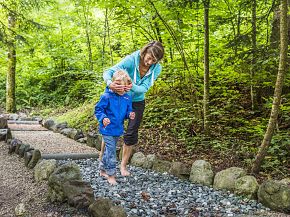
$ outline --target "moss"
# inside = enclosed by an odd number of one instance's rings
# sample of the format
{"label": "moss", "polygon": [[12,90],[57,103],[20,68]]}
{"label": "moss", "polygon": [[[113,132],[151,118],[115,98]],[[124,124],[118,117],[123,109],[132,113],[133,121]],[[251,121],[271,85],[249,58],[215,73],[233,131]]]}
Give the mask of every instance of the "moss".
{"label": "moss", "polygon": [[81,129],[84,131],[89,131],[87,130],[95,129],[97,125],[97,121],[94,116],[94,109],[95,103],[86,103],[81,106],[70,110],[63,114],[60,114],[55,117],[56,122],[67,122],[69,126],[70,127],[74,128]]}

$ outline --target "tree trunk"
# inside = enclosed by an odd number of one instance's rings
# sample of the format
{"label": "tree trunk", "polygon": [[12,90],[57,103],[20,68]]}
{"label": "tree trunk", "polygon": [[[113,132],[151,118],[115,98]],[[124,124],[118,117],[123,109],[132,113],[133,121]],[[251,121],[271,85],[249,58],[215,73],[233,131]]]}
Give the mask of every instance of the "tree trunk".
{"label": "tree trunk", "polygon": [[16,60],[16,46],[14,29],[16,25],[16,19],[14,15],[9,13],[8,18],[8,27],[10,36],[10,40],[8,42],[8,68],[7,72],[6,89],[6,111],[9,112],[15,112],[16,110],[15,88],[15,84]]}
{"label": "tree trunk", "polygon": [[251,36],[252,40],[252,59],[250,76],[251,78],[251,88],[250,86],[251,94],[251,99],[252,109],[253,111],[256,107],[256,97],[255,90],[254,85],[255,87],[255,82],[254,77],[256,68],[255,67],[255,63],[256,55],[255,57],[256,51],[256,14],[256,0],[253,0],[252,3],[252,32]]}
{"label": "tree trunk", "polygon": [[[155,6],[153,2],[154,1],[149,0],[149,2],[152,6],[156,13],[156,14],[162,22],[163,23],[165,27],[168,31],[172,38],[174,43],[180,54],[184,64],[184,68],[188,71],[190,71],[189,68],[185,55],[184,49],[183,49],[182,45],[179,40],[171,26],[166,22],[160,14],[156,7]],[[185,78],[185,74],[183,74],[183,78]]]}
{"label": "tree trunk", "polygon": [[204,124],[204,131],[207,135],[209,126],[208,121],[208,114],[209,94],[209,10],[210,0],[204,0],[204,87],[203,104]]}
{"label": "tree trunk", "polygon": [[105,51],[106,43],[107,29],[106,31],[107,27],[107,20],[106,22],[108,14],[108,10],[106,7],[105,14],[104,29],[103,39],[102,48],[102,68],[104,71],[105,59]]}
{"label": "tree trunk", "polygon": [[111,59],[110,57],[111,61],[111,65],[115,64],[114,63],[112,51],[112,49],[110,37],[110,29],[108,16],[106,11],[106,20],[105,20],[107,24],[106,23],[107,30],[108,42],[110,53]]}
{"label": "tree trunk", "polygon": [[275,87],[273,103],[272,107],[271,114],[266,132],[258,153],[257,154],[254,162],[252,168],[252,173],[256,174],[259,173],[262,162],[267,154],[267,150],[271,142],[274,130],[276,126],[278,114],[281,98],[283,84],[284,78],[286,72],[287,64],[288,37],[287,18],[287,0],[281,0],[281,4],[280,8],[281,12],[280,21],[280,39],[281,43],[280,50],[280,56],[279,67]]}
{"label": "tree trunk", "polygon": [[88,28],[86,25],[86,36],[87,42],[88,54],[89,70],[92,71],[93,71],[93,67],[94,68],[93,66],[92,53],[91,45],[91,41]]}
{"label": "tree trunk", "polygon": [[85,22],[85,26],[86,40],[88,52],[88,58],[89,70],[92,71],[93,71],[94,65],[93,66],[92,54],[91,43],[90,32],[90,28],[88,20],[88,16],[87,15],[89,11],[88,6],[83,6],[83,14]]}

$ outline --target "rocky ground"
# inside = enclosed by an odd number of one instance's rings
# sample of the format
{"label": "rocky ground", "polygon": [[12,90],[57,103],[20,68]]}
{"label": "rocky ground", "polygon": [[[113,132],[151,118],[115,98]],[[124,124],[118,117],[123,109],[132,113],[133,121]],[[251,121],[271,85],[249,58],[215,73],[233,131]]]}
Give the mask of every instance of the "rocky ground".
{"label": "rocky ground", "polygon": [[[18,155],[8,155],[7,150],[7,144],[0,142],[0,217],[11,217],[15,216],[15,208],[19,203],[24,203],[27,211],[27,217],[83,217],[88,216],[88,213],[84,211],[79,211],[65,204],[57,204],[51,203],[46,199],[47,187],[46,182],[38,183],[35,182],[33,176],[33,170],[29,170],[24,166],[23,159],[19,158]],[[280,213],[266,212],[260,215],[262,216],[285,217],[290,215]],[[140,184],[139,181],[135,181],[133,176],[129,184],[134,186],[134,183]],[[108,194],[112,193],[112,189],[107,189]],[[107,188],[110,186],[103,184],[102,188]],[[191,215],[195,217],[199,215]],[[146,195],[141,196],[146,198]]]}
{"label": "rocky ground", "polygon": [[18,204],[23,203],[27,212],[27,217],[81,217],[88,216],[87,213],[79,211],[65,204],[53,204],[46,200],[47,187],[46,183],[35,183],[33,176],[33,170],[29,170],[24,166],[23,159],[19,158],[18,155],[8,155],[8,150],[7,146],[4,142],[0,142],[0,217],[11,217],[15,216],[15,208]]}
{"label": "rocky ground", "polygon": [[[212,188],[200,185],[193,184],[188,181],[182,180],[165,173],[162,174],[151,170],[143,169],[139,167],[129,166],[129,170],[133,174],[129,177],[122,177],[117,168],[117,180],[118,184],[112,187],[107,182],[104,178],[94,171],[98,171],[98,162],[94,159],[89,159],[73,161],[78,164],[81,170],[84,180],[90,182],[96,197],[101,197],[110,198],[115,205],[123,206],[129,216],[156,217],[210,217],[208,216],[219,217],[230,216],[237,217],[262,216],[285,217],[289,215],[281,213],[276,213],[272,212],[261,204],[256,201],[236,196],[230,192],[217,191]],[[60,163],[65,163],[65,160]]]}
{"label": "rocky ground", "polygon": [[[90,182],[95,192],[95,196],[108,197],[118,204],[124,206],[128,214],[140,216],[156,217],[163,216],[218,216],[243,216],[264,216],[283,217],[290,216],[285,214],[266,211],[256,203],[250,204],[237,202],[233,195],[227,194],[221,196],[211,189],[205,188],[204,193],[202,187],[183,182],[175,178],[165,176],[152,172],[147,172],[142,169],[131,167],[134,176],[127,178],[118,177],[119,184],[114,188],[108,186],[106,180],[98,176],[97,161],[88,161],[84,162],[79,162],[85,180]],[[25,205],[26,213],[26,217],[81,217],[88,216],[87,212],[83,210],[79,211],[65,204],[57,204],[51,203],[46,199],[47,189],[47,185],[45,182],[39,183],[34,182],[33,171],[26,168],[22,159],[15,155],[8,155],[8,146],[4,143],[0,141],[0,216],[6,217],[15,216],[15,207],[21,203]],[[79,146],[81,153],[87,151],[89,147],[80,144],[59,134],[55,134],[51,132],[19,131],[14,131],[14,136],[31,145],[40,149],[46,147],[42,151],[49,153],[56,151],[58,152],[61,147],[65,150]],[[233,206],[233,208],[227,209],[221,210],[225,206]],[[198,196],[198,198],[188,196],[189,191],[194,196]],[[158,186],[159,192],[155,193],[156,186]],[[216,203],[211,203],[212,197]],[[248,213],[247,209],[252,211]],[[189,203],[185,203],[186,199]]]}

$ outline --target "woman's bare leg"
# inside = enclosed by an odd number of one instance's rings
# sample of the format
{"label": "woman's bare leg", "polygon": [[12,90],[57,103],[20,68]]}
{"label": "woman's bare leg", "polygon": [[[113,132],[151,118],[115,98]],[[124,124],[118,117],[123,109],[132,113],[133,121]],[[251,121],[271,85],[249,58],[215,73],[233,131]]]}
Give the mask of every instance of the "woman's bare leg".
{"label": "woman's bare leg", "polygon": [[130,172],[127,169],[127,167],[128,161],[131,155],[132,151],[132,146],[129,146],[124,144],[123,146],[122,159],[121,163],[120,170],[122,176],[130,176]]}

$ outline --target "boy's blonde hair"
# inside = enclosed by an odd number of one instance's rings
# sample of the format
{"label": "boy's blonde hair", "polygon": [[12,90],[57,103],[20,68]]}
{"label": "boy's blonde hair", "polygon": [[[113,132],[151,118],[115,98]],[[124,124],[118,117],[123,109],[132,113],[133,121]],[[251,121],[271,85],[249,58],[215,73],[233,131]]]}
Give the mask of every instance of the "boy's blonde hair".
{"label": "boy's blonde hair", "polygon": [[122,70],[120,70],[116,71],[113,75],[112,80],[113,81],[117,80],[121,82],[121,85],[130,85],[132,83],[131,79],[126,71]]}

